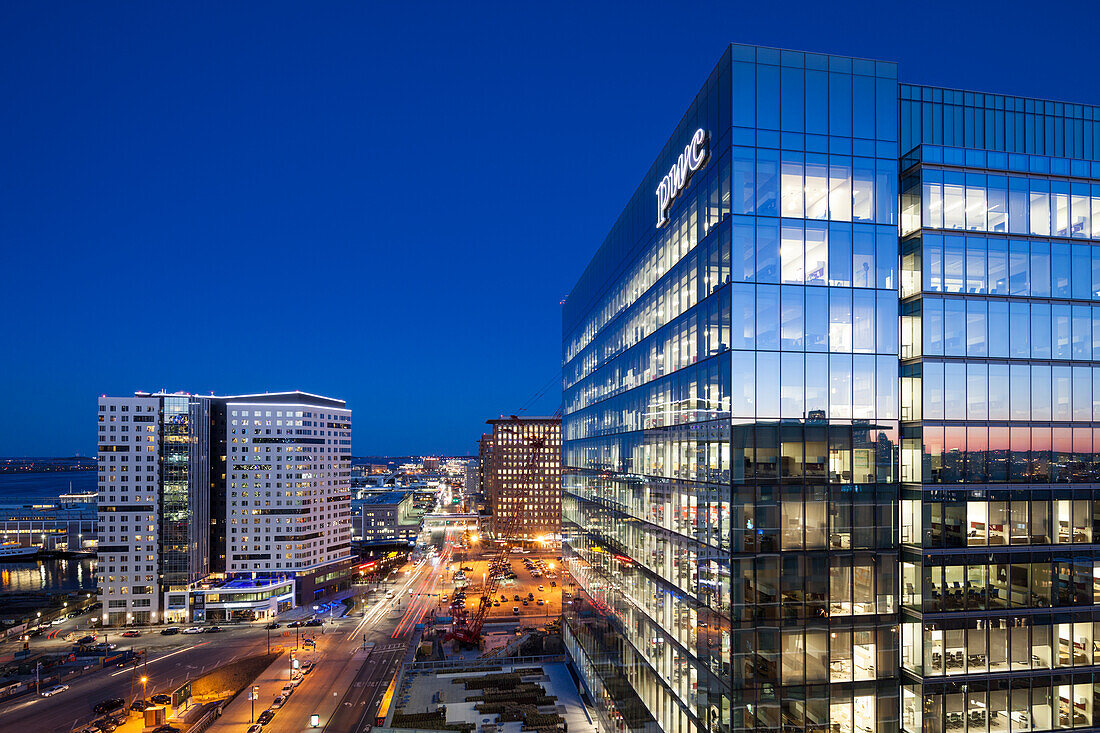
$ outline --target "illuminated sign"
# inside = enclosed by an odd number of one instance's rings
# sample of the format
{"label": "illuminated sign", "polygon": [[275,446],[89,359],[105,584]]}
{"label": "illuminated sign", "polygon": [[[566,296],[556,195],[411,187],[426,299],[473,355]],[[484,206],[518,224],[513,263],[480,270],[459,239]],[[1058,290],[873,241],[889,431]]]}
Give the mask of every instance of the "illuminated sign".
{"label": "illuminated sign", "polygon": [[706,160],[708,152],[706,148],[707,134],[702,128],[696,130],[691,140],[684,149],[668,172],[662,179],[656,191],[658,216],[656,225],[658,229],[668,223],[667,213],[673,201],[680,193],[690,179],[692,173],[702,167]]}

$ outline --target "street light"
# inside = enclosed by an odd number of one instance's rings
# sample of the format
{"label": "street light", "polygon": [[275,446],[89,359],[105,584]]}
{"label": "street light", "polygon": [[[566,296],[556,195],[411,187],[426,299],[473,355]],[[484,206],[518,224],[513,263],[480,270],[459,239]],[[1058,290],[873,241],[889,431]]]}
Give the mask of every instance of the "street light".
{"label": "street light", "polygon": [[146,688],[148,680],[148,677],[143,675],[140,679],[143,687],[143,700],[147,699],[146,698]]}

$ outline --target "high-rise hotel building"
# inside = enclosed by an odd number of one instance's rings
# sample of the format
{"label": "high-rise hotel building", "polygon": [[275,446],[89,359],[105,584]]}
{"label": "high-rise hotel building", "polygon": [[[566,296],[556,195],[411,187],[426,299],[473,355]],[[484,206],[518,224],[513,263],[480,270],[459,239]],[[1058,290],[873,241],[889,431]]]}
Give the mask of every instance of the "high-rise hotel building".
{"label": "high-rise hotel building", "polygon": [[1100,180],[1100,107],[901,84],[894,63],[732,44],[718,62],[563,306],[563,537],[566,646],[608,729],[673,732],[774,730],[840,733],[995,733],[1100,727],[1100,596],[1100,439]]}
{"label": "high-rise hotel building", "polygon": [[218,611],[245,610],[265,592],[255,589],[230,602],[231,591],[210,595],[211,579],[258,578],[294,581],[268,584],[271,594],[288,594],[284,602],[306,602],[341,581],[350,562],[350,412],[342,401],[297,392],[230,397],[138,393],[133,397],[101,397],[99,401],[99,594],[103,604],[102,621],[110,625],[209,618],[207,604],[211,597],[223,604]]}

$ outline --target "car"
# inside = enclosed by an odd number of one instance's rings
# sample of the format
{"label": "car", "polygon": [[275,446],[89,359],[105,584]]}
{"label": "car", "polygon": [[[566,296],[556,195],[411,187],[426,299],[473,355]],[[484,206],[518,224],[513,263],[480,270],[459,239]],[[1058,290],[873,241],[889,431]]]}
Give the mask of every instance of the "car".
{"label": "car", "polygon": [[289,697],[292,692],[293,692],[294,688],[292,684],[287,684],[282,687],[280,694],[285,697]]}
{"label": "car", "polygon": [[270,722],[274,715],[274,710],[270,709],[263,711],[258,717],[256,722],[262,726]]}
{"label": "car", "polygon": [[522,602],[523,607],[524,606],[528,606],[529,605],[529,601],[526,599],[525,598]]}
{"label": "car", "polygon": [[544,600],[540,598],[536,601],[536,605],[541,606],[545,604]]}
{"label": "car", "polygon": [[296,689],[302,682],[304,678],[300,674],[293,678],[290,684],[292,689]]}
{"label": "car", "polygon": [[161,635],[175,635],[180,633],[180,629],[177,627],[168,627],[160,631]]}
{"label": "car", "polygon": [[264,628],[270,630],[277,629],[281,627],[279,623],[275,622],[271,622],[271,623],[265,625]]}
{"label": "car", "polygon": [[98,730],[104,733],[112,733],[118,726],[111,719],[108,718],[96,721],[95,720],[94,724]]}
{"label": "car", "polygon": [[82,637],[77,640],[77,644],[82,645],[90,645],[95,643],[96,637],[90,635]]}
{"label": "car", "polygon": [[168,724],[164,724],[154,729],[151,733],[180,733],[180,729]]}
{"label": "car", "polygon": [[150,702],[140,699],[132,702],[129,707],[130,711],[142,712],[148,708],[152,706]]}
{"label": "car", "polygon": [[182,633],[187,634],[197,634],[202,633],[202,629],[199,627],[193,627],[186,628]]}
{"label": "car", "polygon": [[263,726],[259,723],[255,723],[247,729],[246,733],[262,733]]}
{"label": "car", "polygon": [[312,670],[313,666],[313,662],[306,662],[301,665],[300,669],[304,674],[308,674]]}
{"label": "car", "polygon": [[473,567],[467,566],[463,566],[461,569],[465,572],[473,572]]}
{"label": "car", "polygon": [[140,636],[142,634],[138,631],[134,630],[129,630],[122,633],[121,636],[127,638],[135,638]]}
{"label": "car", "polygon": [[105,717],[115,723],[118,727],[125,723],[128,718],[128,712],[126,711],[125,711],[111,715]]}
{"label": "car", "polygon": [[272,704],[272,708],[275,709],[281,708],[286,701],[285,697],[281,695],[276,696]]}
{"label": "car", "polygon": [[224,630],[220,627],[216,625],[209,627],[205,629],[205,633],[218,633]]}
{"label": "car", "polygon": [[68,685],[62,685],[53,686],[44,690],[40,694],[44,697],[49,697],[69,689]]}
{"label": "car", "polygon": [[544,592],[545,590],[544,586],[540,584],[538,587],[538,589],[540,592]]}
{"label": "car", "polygon": [[318,627],[323,625],[323,620],[319,618],[314,618],[307,621],[305,625],[311,627]]}
{"label": "car", "polygon": [[159,705],[170,705],[172,701],[170,696],[166,694],[161,693],[152,695],[150,699],[152,703]]}
{"label": "car", "polygon": [[515,596],[514,594],[514,601],[520,601],[521,599],[520,595],[516,594]]}
{"label": "car", "polygon": [[304,625],[304,621],[293,621],[289,623],[288,622],[287,627],[290,628],[296,628],[300,627]]}
{"label": "car", "polygon": [[448,599],[448,594],[445,593],[441,595],[441,600],[442,602],[446,602]]}
{"label": "car", "polygon": [[312,639],[305,639],[307,640],[303,641],[303,646],[311,647],[315,647],[316,642]]}
{"label": "car", "polygon": [[112,698],[110,699],[104,700],[94,705],[92,710],[98,715],[102,715],[110,713],[121,708],[126,704],[123,698]]}
{"label": "car", "polygon": [[519,615],[520,611],[519,607],[513,606],[512,611],[513,615]]}
{"label": "car", "polygon": [[495,606],[493,607],[498,607],[500,606],[500,602],[498,601],[494,601],[493,605]]}
{"label": "car", "polygon": [[557,587],[556,581],[551,581],[551,587]]}

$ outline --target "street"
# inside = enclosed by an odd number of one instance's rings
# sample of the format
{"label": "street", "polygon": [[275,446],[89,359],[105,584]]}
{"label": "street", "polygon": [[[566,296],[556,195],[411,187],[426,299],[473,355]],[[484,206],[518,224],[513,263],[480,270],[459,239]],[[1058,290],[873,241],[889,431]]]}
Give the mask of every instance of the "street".
{"label": "street", "polygon": [[[261,625],[237,627],[218,634],[162,636],[156,631],[148,632],[135,639],[121,639],[114,633],[110,642],[132,641],[135,649],[147,648],[147,662],[137,667],[116,668],[110,667],[96,671],[89,670],[84,676],[66,681],[70,689],[54,697],[24,696],[0,707],[0,730],[17,730],[47,733],[66,733],[95,719],[91,706],[102,700],[121,696],[128,701],[142,694],[140,678],[144,674],[148,680],[145,690],[145,697],[158,693],[169,693],[188,679],[193,679],[215,667],[238,658],[266,652],[267,632]],[[278,644],[278,637],[272,636],[272,646]],[[60,647],[67,648],[71,642],[61,642]]]}

